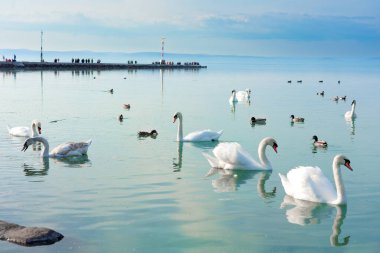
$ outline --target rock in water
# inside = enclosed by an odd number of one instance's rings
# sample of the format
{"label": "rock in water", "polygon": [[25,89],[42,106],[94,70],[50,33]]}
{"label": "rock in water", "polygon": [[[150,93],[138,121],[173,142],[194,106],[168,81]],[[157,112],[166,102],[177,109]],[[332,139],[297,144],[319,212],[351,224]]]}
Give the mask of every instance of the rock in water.
{"label": "rock in water", "polygon": [[26,246],[49,245],[61,240],[64,236],[57,232],[48,228],[38,227],[26,227],[11,223],[6,222],[0,220],[0,240],[6,240],[10,242]]}

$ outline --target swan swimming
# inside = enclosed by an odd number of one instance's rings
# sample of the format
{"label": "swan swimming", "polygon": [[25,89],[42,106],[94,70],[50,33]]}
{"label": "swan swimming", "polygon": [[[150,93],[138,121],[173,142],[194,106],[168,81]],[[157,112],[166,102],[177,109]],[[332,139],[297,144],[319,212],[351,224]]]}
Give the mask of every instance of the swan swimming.
{"label": "swan swimming", "polygon": [[30,128],[28,127],[12,127],[12,129],[9,125],[7,126],[9,134],[14,136],[21,137],[37,137],[40,133],[41,135],[41,122],[37,120],[33,120]]}
{"label": "swan swimming", "polygon": [[236,93],[236,97],[237,101],[245,101],[250,99],[251,91],[250,89],[247,89],[243,91],[237,91]]}
{"label": "swan swimming", "polygon": [[223,130],[221,130],[217,132],[209,130],[205,130],[193,132],[190,133],[184,137],[183,136],[183,118],[182,113],[178,112],[174,115],[173,119],[173,123],[175,123],[178,118],[179,120],[177,135],[177,141],[192,142],[213,141],[218,141],[219,137],[223,134]]}
{"label": "swan swimming", "polygon": [[40,156],[43,157],[62,157],[75,156],[86,155],[89,147],[92,141],[93,140],[90,140],[86,142],[69,142],[61,144],[56,147],[49,152],[49,144],[47,140],[45,138],[41,137],[31,137],[33,138],[28,138],[24,143],[22,150],[23,151],[25,152],[28,148],[31,145],[37,142],[41,142],[43,145]]}
{"label": "swan swimming", "polygon": [[356,104],[356,100],[353,100],[351,104],[352,106],[351,111],[347,111],[345,114],[345,118],[348,119],[353,119],[357,117],[356,113],[355,112]]}
{"label": "swan swimming", "polygon": [[286,175],[279,174],[283,186],[286,194],[296,199],[304,200],[314,202],[333,204],[335,205],[346,204],[346,195],[344,186],[341,175],[340,165],[345,165],[349,170],[353,170],[350,165],[350,160],[343,155],[336,155],[333,160],[333,174],[336,190],[328,178],[323,173],[319,167],[305,166],[300,166],[290,170]]}
{"label": "swan swimming", "polygon": [[229,169],[256,170],[272,170],[272,166],[265,153],[265,150],[268,145],[272,147],[277,154],[278,146],[276,140],[271,137],[265,137],[260,143],[258,147],[258,153],[260,162],[255,161],[252,157],[240,144],[236,142],[228,143],[221,143],[216,146],[213,150],[214,157],[208,154],[204,153],[203,154],[213,168]]}
{"label": "swan swimming", "polygon": [[232,93],[229,99],[229,102],[231,105],[237,102],[238,102],[238,100],[236,96],[236,91],[234,90],[232,90]]}

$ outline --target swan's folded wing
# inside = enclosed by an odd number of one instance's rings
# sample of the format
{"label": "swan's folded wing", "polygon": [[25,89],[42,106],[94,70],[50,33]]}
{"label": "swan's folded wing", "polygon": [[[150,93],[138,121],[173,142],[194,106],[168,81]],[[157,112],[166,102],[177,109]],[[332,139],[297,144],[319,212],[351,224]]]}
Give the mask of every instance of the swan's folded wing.
{"label": "swan's folded wing", "polygon": [[192,132],[187,135],[182,139],[185,141],[217,141],[223,132],[223,131],[216,132],[208,129],[207,130],[199,131]]}
{"label": "swan's folded wing", "polygon": [[328,202],[332,200],[336,199],[336,192],[333,186],[326,176],[323,173],[319,167],[304,166],[300,166],[289,171],[287,175],[289,182],[292,186],[293,192],[293,197],[299,199],[317,202]]}
{"label": "swan's folded wing", "polygon": [[255,167],[260,168],[260,165],[254,160],[253,159],[249,153],[245,151],[239,143],[234,142],[232,143],[220,143],[213,151],[214,155],[221,161],[225,163],[230,165],[230,169],[235,168],[245,169]]}
{"label": "swan's folded wing", "polygon": [[88,148],[91,143],[92,142],[69,142],[67,143],[61,144],[53,149],[52,151],[51,149],[50,155],[53,156],[59,157],[62,156],[68,156],[83,155],[87,153]]}

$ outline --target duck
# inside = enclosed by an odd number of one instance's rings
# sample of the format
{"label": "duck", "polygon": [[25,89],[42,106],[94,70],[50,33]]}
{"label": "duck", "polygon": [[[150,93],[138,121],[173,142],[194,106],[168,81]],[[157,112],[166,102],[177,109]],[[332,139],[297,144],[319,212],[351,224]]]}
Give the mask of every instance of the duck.
{"label": "duck", "polygon": [[37,120],[32,120],[31,125],[31,127],[10,127],[8,124],[7,128],[10,135],[20,137],[36,137],[40,135],[42,130],[41,126],[41,122]]}
{"label": "duck", "polygon": [[40,155],[42,157],[53,157],[58,158],[62,157],[77,156],[86,155],[89,147],[91,145],[92,141],[93,140],[90,140],[86,142],[69,142],[61,144],[56,147],[49,152],[49,145],[48,140],[43,137],[40,136],[36,137],[28,138],[24,143],[23,147],[21,151],[26,151],[30,145],[34,144],[37,142],[41,142],[43,145]]}
{"label": "duck", "polygon": [[112,95],[114,91],[113,88],[109,90],[109,91]]}
{"label": "duck", "polygon": [[298,80],[297,83],[302,83],[302,80]]}
{"label": "duck", "polygon": [[119,121],[122,122],[124,118],[124,117],[121,113],[118,118]]}
{"label": "duck", "polygon": [[266,122],[266,118],[261,118],[251,117],[251,124],[265,124]]}
{"label": "duck", "polygon": [[323,173],[319,167],[305,166],[300,166],[290,170],[286,175],[279,174],[282,184],[286,194],[294,198],[307,201],[337,205],[347,204],[346,194],[342,178],[340,167],[342,165],[346,166],[349,170],[353,170],[350,164],[350,161],[345,155],[339,154],[334,157],[332,165],[333,175],[336,189],[327,177]]}
{"label": "duck", "polygon": [[287,83],[292,83],[292,81],[290,80],[288,80]]}
{"label": "duck", "polygon": [[193,132],[190,133],[184,137],[183,136],[183,117],[181,112],[177,112],[173,117],[173,122],[174,124],[178,118],[179,121],[177,135],[177,136],[176,140],[182,142],[195,142],[214,141],[218,141],[223,132],[223,130],[221,130],[217,132],[209,130],[205,130]]}
{"label": "duck", "polygon": [[327,147],[328,145],[326,141],[322,140],[318,140],[318,138],[315,134],[312,138],[314,140],[313,145],[317,147]]}
{"label": "duck", "polygon": [[296,117],[293,115],[291,115],[290,118],[291,118],[291,122],[296,123],[294,122],[299,122],[300,123],[304,122],[305,119],[301,117]]}
{"label": "duck", "polygon": [[324,96],[325,94],[325,92],[323,91],[316,94],[319,95]]}
{"label": "duck", "polygon": [[242,91],[237,91],[236,93],[236,97],[237,101],[246,101],[250,99],[251,91],[251,90],[247,88],[246,90]]}
{"label": "duck", "polygon": [[356,113],[355,112],[356,104],[356,100],[353,100],[351,104],[352,106],[351,111],[347,111],[345,114],[345,118],[348,119],[353,119],[357,117]]}
{"label": "duck", "polygon": [[232,104],[237,103],[235,102],[239,102],[238,101],[236,97],[236,90],[232,90],[232,92],[230,93],[232,93],[229,99],[229,103]]}
{"label": "duck", "polygon": [[265,137],[259,144],[258,148],[259,162],[253,159],[251,155],[237,142],[223,143],[218,144],[212,151],[214,156],[204,153],[203,154],[213,169],[214,168],[229,170],[233,170],[237,169],[244,170],[272,170],[272,166],[266,155],[265,151],[267,146],[271,146],[276,153],[277,153],[278,144],[274,138],[270,137]]}
{"label": "duck", "polygon": [[336,96],[331,99],[334,101],[338,101],[339,100],[339,96]]}
{"label": "duck", "polygon": [[348,97],[346,95],[344,96],[339,97],[340,100],[342,100],[346,101],[346,97]]}
{"label": "duck", "polygon": [[323,80],[319,80],[319,83],[323,83]]}
{"label": "duck", "polygon": [[156,137],[158,134],[159,133],[155,130],[153,130],[149,132],[145,131],[142,131],[138,132],[138,136],[141,137],[150,137],[148,136],[152,137]]}
{"label": "duck", "polygon": [[123,107],[128,110],[130,110],[131,106],[130,104],[123,104]]}

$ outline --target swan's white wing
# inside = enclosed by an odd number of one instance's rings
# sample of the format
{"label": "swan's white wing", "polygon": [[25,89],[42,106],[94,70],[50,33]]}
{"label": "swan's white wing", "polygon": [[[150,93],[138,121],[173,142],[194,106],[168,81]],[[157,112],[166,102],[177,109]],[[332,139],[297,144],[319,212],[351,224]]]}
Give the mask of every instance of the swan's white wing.
{"label": "swan's white wing", "polygon": [[291,186],[291,196],[297,199],[305,200],[309,201],[327,203],[333,201],[337,198],[336,191],[334,187],[329,180],[323,173],[319,167],[304,166],[300,166],[289,171],[287,177],[288,182]]}
{"label": "swan's white wing", "polygon": [[55,157],[74,156],[85,155],[91,143],[91,141],[87,141],[89,142],[68,142],[60,145],[56,147],[50,152],[50,156]]}
{"label": "swan's white wing", "polygon": [[8,131],[10,135],[22,137],[29,137],[30,133],[30,131],[29,127],[14,127],[12,128],[8,126]]}
{"label": "swan's white wing", "polygon": [[221,135],[222,135],[223,131],[216,132],[214,131],[208,130],[204,130],[202,131],[198,131],[192,132],[187,135],[183,138],[183,141],[189,141],[193,142],[200,141],[217,141]]}
{"label": "swan's white wing", "polygon": [[218,146],[214,148],[213,152],[215,156],[219,161],[221,165],[225,165],[221,168],[228,169],[262,169],[262,166],[253,159],[249,153],[245,151],[239,143],[233,142],[235,143],[222,143],[218,144]]}
{"label": "swan's white wing", "polygon": [[236,97],[238,101],[242,101],[250,99],[249,98],[248,93],[245,91],[239,91],[237,92],[236,93]]}

